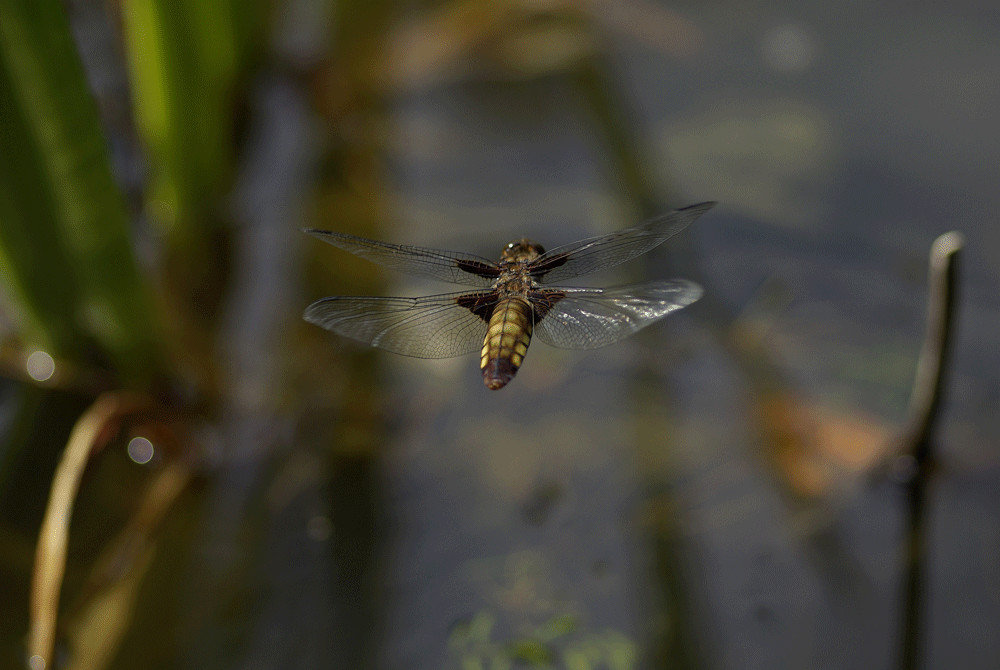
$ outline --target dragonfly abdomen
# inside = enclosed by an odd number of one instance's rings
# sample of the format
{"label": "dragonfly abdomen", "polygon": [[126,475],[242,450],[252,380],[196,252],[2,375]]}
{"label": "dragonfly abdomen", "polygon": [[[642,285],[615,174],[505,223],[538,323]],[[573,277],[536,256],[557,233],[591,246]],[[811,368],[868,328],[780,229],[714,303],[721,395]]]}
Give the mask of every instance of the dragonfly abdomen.
{"label": "dragonfly abdomen", "polygon": [[502,301],[497,305],[490,319],[481,354],[481,367],[485,385],[492,390],[502,388],[515,376],[522,363],[531,339],[533,324],[532,307],[522,298],[511,298]]}

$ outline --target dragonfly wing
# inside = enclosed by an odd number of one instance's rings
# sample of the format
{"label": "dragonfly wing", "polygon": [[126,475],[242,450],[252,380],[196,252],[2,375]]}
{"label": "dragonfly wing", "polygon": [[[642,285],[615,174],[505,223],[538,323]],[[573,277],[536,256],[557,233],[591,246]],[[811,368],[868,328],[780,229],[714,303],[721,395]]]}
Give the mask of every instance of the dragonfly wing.
{"label": "dragonfly wing", "polygon": [[395,353],[420,358],[447,358],[479,351],[482,346],[492,305],[496,302],[494,292],[465,292],[413,298],[393,297],[328,297],[314,303],[307,308],[304,314],[305,320],[357,341]]}
{"label": "dragonfly wing", "polygon": [[605,289],[554,288],[541,290],[532,301],[536,306],[537,320],[533,334],[540,340],[555,347],[573,349],[589,349],[609,345],[626,337],[672,312],[693,303],[702,296],[701,286],[686,280],[669,280]]}
{"label": "dragonfly wing", "polygon": [[357,256],[391,269],[463,285],[489,287],[500,273],[497,263],[475,255],[428,248],[386,243],[337,232],[305,228],[305,232]]}
{"label": "dragonfly wing", "polygon": [[683,230],[717,203],[706,202],[671,212],[635,227],[583,240],[548,251],[531,263],[531,274],[536,281],[548,284],[611,268],[632,259],[653,249]]}

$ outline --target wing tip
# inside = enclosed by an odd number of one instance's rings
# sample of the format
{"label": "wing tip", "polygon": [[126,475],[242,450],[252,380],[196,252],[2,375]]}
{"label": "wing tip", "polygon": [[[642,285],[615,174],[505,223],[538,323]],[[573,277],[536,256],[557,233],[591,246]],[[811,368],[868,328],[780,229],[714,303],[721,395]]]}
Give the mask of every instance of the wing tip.
{"label": "wing tip", "polygon": [[683,280],[688,286],[689,293],[685,297],[686,302],[684,303],[683,307],[688,306],[699,300],[704,296],[705,292],[704,288],[699,284],[690,280]]}
{"label": "wing tip", "polygon": [[349,234],[330,230],[307,227],[299,229],[304,233],[336,246],[340,247],[342,242],[350,242],[359,240],[365,242],[375,242],[375,241]]}
{"label": "wing tip", "polygon": [[715,207],[718,203],[718,201],[706,201],[698,203],[679,209],[678,211],[689,212],[695,213],[696,215],[700,215]]}
{"label": "wing tip", "polygon": [[676,302],[679,309],[690,305],[697,301],[704,296],[705,290],[701,285],[694,281],[682,278],[664,280],[655,280],[637,286],[646,288],[650,293],[655,294],[661,292],[669,297],[672,302]]}
{"label": "wing tip", "polygon": [[328,297],[311,303],[303,312],[302,317],[306,322],[311,323],[326,328],[324,324],[325,319],[320,314],[321,307],[331,301],[337,299]]}

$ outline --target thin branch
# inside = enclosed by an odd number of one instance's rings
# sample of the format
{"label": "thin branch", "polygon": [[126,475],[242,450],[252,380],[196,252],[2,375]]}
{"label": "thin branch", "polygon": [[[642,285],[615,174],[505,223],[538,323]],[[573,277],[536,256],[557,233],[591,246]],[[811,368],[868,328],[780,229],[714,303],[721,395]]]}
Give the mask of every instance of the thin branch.
{"label": "thin branch", "polygon": [[965,240],[960,233],[953,231],[937,237],[932,246],[930,257],[928,316],[923,347],[919,359],[909,411],[910,417],[904,435],[904,443],[912,447],[911,454],[919,460],[928,458],[927,450],[938,416],[953,330],[957,290],[959,256]]}
{"label": "thin branch", "polygon": [[953,231],[940,236],[933,243],[930,256],[928,315],[924,341],[917,368],[907,424],[900,440],[900,458],[909,459],[912,475],[908,482],[908,525],[904,556],[905,586],[902,611],[903,617],[899,664],[901,670],[917,669],[923,614],[926,543],[926,506],[927,492],[934,465],[934,430],[938,420],[953,336],[957,300],[959,259],[964,240],[961,234]]}

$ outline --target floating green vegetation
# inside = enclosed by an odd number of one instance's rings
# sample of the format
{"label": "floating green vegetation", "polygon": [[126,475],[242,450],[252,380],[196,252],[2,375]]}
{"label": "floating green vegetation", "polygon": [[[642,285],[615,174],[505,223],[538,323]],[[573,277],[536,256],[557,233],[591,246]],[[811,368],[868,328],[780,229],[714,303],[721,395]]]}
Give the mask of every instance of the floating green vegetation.
{"label": "floating green vegetation", "polygon": [[583,628],[577,615],[570,613],[555,616],[538,625],[525,634],[509,640],[498,639],[495,616],[484,609],[453,628],[448,643],[451,657],[462,670],[505,670],[515,667],[548,668],[565,668],[569,670],[630,670],[637,667],[638,655],[636,643],[620,631],[612,630],[590,631]]}

